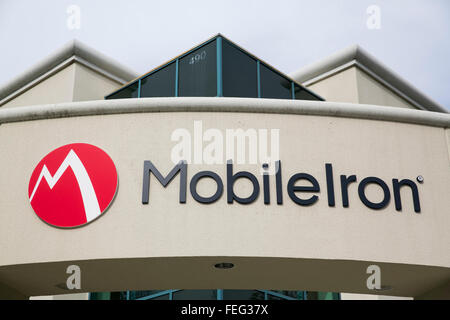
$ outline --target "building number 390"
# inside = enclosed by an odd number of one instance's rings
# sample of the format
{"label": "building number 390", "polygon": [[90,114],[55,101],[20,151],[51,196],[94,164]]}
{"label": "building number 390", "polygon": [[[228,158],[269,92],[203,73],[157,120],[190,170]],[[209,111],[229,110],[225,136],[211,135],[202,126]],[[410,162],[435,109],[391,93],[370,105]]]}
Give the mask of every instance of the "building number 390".
{"label": "building number 390", "polygon": [[201,62],[201,61],[206,59],[207,54],[205,50],[203,50],[203,51],[192,56],[189,61],[189,65],[190,63],[191,65],[196,63]]}

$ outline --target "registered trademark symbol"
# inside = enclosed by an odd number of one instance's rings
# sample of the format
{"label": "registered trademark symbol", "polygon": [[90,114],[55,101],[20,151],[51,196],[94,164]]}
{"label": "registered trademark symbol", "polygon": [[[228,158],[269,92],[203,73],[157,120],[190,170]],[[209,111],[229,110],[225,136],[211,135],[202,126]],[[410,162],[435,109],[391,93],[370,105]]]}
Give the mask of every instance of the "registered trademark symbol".
{"label": "registered trademark symbol", "polygon": [[424,181],[424,180],[423,176],[419,175],[419,177],[418,175],[416,179],[419,183],[423,183]]}

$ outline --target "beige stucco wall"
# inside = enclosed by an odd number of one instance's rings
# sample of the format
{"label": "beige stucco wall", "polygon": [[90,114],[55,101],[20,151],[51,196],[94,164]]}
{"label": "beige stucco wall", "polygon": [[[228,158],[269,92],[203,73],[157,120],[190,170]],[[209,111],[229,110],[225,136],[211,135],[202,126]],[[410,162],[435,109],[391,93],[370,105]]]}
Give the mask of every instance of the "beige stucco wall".
{"label": "beige stucco wall", "polygon": [[446,129],[445,131],[446,133],[446,137],[448,145],[449,157],[450,160],[450,129]]}
{"label": "beige stucco wall", "polygon": [[112,92],[121,86],[122,84],[110,79],[91,69],[83,65],[76,63],[75,66],[75,76],[73,97],[73,101],[101,100],[106,95]]}
{"label": "beige stucco wall", "polygon": [[393,91],[381,83],[361,69],[355,66],[352,66],[315,82],[307,86],[308,88],[322,96],[326,101],[355,103],[397,107],[413,109],[417,108]]}
{"label": "beige stucco wall", "polygon": [[379,105],[399,107],[405,108],[416,109],[413,105],[376,80],[364,71],[356,67],[356,76],[358,87],[358,103],[364,104]]}
{"label": "beige stucco wall", "polygon": [[16,107],[21,106],[45,104],[67,102],[73,101],[73,95],[75,75],[76,68],[74,64],[71,64],[54,74],[50,77],[40,82],[36,85],[0,106],[0,108]]}
{"label": "beige stucco wall", "polygon": [[120,87],[122,84],[103,75],[96,71],[77,62],[73,62],[65,67],[12,99],[0,106],[0,108],[16,107],[21,106],[46,104],[103,99],[105,95]]}
{"label": "beige stucco wall", "polygon": [[355,67],[353,67],[344,70],[336,74],[313,83],[307,87],[321,96],[327,101],[341,102],[358,103],[359,97],[358,92],[357,71]]}
{"label": "beige stucco wall", "polygon": [[[443,128],[385,121],[300,115],[220,112],[162,112],[156,113],[102,115],[0,124],[1,167],[5,168],[0,183],[0,282],[23,293],[32,295],[65,293],[56,286],[65,282],[67,264],[78,263],[84,271],[83,291],[111,291],[123,289],[202,288],[233,288],[298,289],[370,293],[365,286],[367,266],[373,262],[382,266],[384,282],[394,287],[387,295],[416,296],[432,289],[450,279],[450,218],[448,133]],[[165,174],[173,167],[170,156],[172,146],[171,133],[178,128],[185,128],[193,132],[193,120],[202,120],[204,129],[253,128],[280,129],[280,155],[283,165],[283,181],[284,203],[280,206],[275,203],[275,179],[271,179],[271,205],[264,205],[262,195],[251,205],[227,204],[225,192],[216,203],[208,205],[197,203],[188,192],[186,205],[178,203],[178,177],[165,190],[155,179],[151,179],[150,205],[141,205],[143,160],[150,160]],[[28,201],[27,191],[30,174],[42,157],[55,148],[73,142],[91,143],[104,149],[114,161],[119,175],[119,189],[113,204],[105,215],[82,229],[62,230],[48,226],[35,215]],[[421,214],[414,213],[409,192],[402,191],[403,212],[396,212],[392,198],[387,208],[378,211],[369,209],[358,199],[356,184],[349,187],[350,208],[342,208],[338,174],[356,174],[359,182],[368,175],[382,178],[392,190],[391,178],[407,178],[413,180],[421,174],[426,182],[418,185],[422,210]],[[308,172],[320,182],[319,202],[309,207],[300,207],[289,199],[286,188],[289,177],[298,172]],[[333,164],[336,193],[336,207],[330,208],[327,203],[324,165],[328,162]],[[220,174],[226,187],[226,165],[191,165],[188,169],[188,181],[199,170],[210,170]],[[234,262],[237,266],[228,272],[214,269],[213,264],[224,260]],[[199,184],[199,194],[210,195],[214,186],[208,180]],[[249,185],[242,181],[236,184],[236,193],[242,196],[250,193]],[[248,164],[235,166],[234,171],[247,170],[257,175],[258,166]],[[380,200],[380,189],[369,187],[366,194],[374,201]]]}

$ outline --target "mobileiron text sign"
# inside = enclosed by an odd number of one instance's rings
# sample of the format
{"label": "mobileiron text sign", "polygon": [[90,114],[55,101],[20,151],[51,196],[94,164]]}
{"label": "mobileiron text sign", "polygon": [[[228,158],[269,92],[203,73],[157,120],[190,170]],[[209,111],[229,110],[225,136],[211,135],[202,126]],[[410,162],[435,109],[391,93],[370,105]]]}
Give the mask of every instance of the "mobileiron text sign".
{"label": "mobileiron text sign", "polygon": [[[28,194],[31,205],[37,215],[45,222],[55,227],[70,228],[83,226],[96,219],[104,213],[113,201],[118,185],[118,175],[112,159],[101,149],[93,145],[82,143],[76,143],[63,146],[52,151],[41,160],[34,170],[29,181]],[[175,177],[180,178],[179,203],[186,203],[187,187],[195,201],[204,204],[211,204],[219,200],[225,192],[228,204],[237,203],[248,205],[258,200],[260,193],[262,193],[261,201],[266,205],[275,202],[279,205],[283,204],[286,192],[290,200],[300,206],[312,206],[319,200],[320,185],[315,176],[301,171],[287,178],[287,182],[283,180],[281,161],[274,161],[275,168],[269,168],[269,164],[262,164],[262,185],[257,177],[261,172],[255,167],[256,173],[235,170],[232,160],[228,160],[226,166],[226,176],[223,180],[218,174],[212,171],[202,171],[195,173],[188,183],[188,165],[186,161],[181,161],[164,176],[151,161],[146,159],[143,166],[142,195],[142,204],[148,204],[150,200],[150,180],[152,175],[165,188]],[[378,210],[387,207],[393,197],[396,211],[401,211],[403,201],[412,201],[415,213],[421,212],[418,186],[410,179],[393,179],[388,183],[377,177],[366,177],[360,180],[356,175],[340,175],[336,180],[332,164],[327,162],[324,166],[324,176],[326,180],[326,196],[329,207],[336,207],[335,193],[340,192],[342,201],[342,207],[349,207],[349,185],[356,184],[360,201],[368,208]],[[235,193],[234,184],[239,179],[246,179],[252,186],[252,193],[246,197],[241,197]],[[201,196],[197,191],[197,184],[202,179],[212,179],[216,186],[208,196]],[[380,189],[383,195],[381,200],[376,201],[367,197],[366,190],[367,185],[374,185]],[[275,179],[275,195],[270,195],[270,179]],[[409,195],[405,200],[401,196]],[[409,190],[401,193],[401,189]],[[335,180],[340,182],[335,184]]]}
{"label": "mobileiron text sign", "polygon": [[115,196],[118,184],[118,178],[115,166],[110,157],[101,149],[93,145],[80,143],[66,145],[56,149],[45,156],[38,164],[34,170],[29,181],[28,194],[31,205],[37,215],[45,222],[56,227],[67,228],[80,227],[96,219],[106,211]]}
{"label": "mobileiron text sign", "polygon": [[[228,160],[226,166],[226,185],[224,189],[224,181],[217,173],[210,171],[201,171],[195,174],[189,183],[189,189],[192,196],[198,203],[210,204],[220,199],[225,188],[227,203],[231,204],[235,202],[242,204],[250,204],[257,200],[262,188],[263,197],[264,204],[269,205],[271,201],[270,187],[270,179],[274,177],[276,188],[275,196],[277,205],[282,205],[285,186],[282,177],[282,161],[275,161],[275,177],[271,176],[269,172],[273,172],[267,163],[262,165],[263,174],[262,187],[255,174],[247,171],[234,171],[232,160]],[[326,178],[326,187],[328,206],[336,207],[335,192],[342,192],[342,207],[349,207],[349,184],[357,184],[359,198],[366,207],[377,210],[387,207],[391,199],[391,191],[388,183],[377,177],[366,177],[359,181],[356,175],[340,175],[340,186],[335,188],[333,168],[332,163],[325,163],[324,168],[324,174]],[[151,161],[144,161],[142,197],[142,204],[148,204],[150,196],[150,178],[152,174],[165,188],[178,174],[180,179],[179,202],[185,204],[188,184],[187,177],[188,166],[187,161],[181,161],[164,177]],[[315,177],[307,173],[301,172],[293,175],[287,181],[286,190],[289,197],[292,201],[300,206],[312,206],[319,200],[318,194],[322,188]],[[410,191],[415,213],[421,212],[418,187],[414,181],[407,179],[401,180],[394,178],[391,185],[396,211],[402,211],[402,200],[400,190],[407,187]],[[205,197],[198,194],[197,189],[198,181],[205,178],[212,179],[216,185],[216,189],[211,196]],[[247,179],[253,186],[251,195],[244,198],[238,196],[234,191],[234,185],[237,179]],[[381,200],[376,202],[368,198],[366,194],[366,187],[370,184],[375,185],[382,190],[383,196]],[[422,181],[422,177],[418,177],[418,181]]]}

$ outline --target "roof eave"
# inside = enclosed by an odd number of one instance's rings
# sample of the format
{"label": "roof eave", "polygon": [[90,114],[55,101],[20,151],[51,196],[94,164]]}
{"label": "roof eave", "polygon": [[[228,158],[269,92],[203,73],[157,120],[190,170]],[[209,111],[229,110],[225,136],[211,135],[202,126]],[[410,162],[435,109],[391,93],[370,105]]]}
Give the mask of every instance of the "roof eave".
{"label": "roof eave", "polygon": [[6,83],[0,87],[0,105],[4,100],[23,88],[45,75],[52,70],[71,59],[78,61],[83,61],[93,67],[112,77],[117,81],[122,82],[126,82],[136,77],[137,73],[123,66],[115,61],[96,50],[75,39],[67,43],[59,49],[34,65],[16,77]]}
{"label": "roof eave", "polygon": [[353,45],[322,60],[307,66],[291,74],[291,77],[302,83],[320,76],[349,63],[353,62],[358,66],[371,72],[376,75],[385,82],[419,105],[423,109],[430,111],[448,113],[447,109],[420,91],[411,84],[402,78],[392,70],[379,61],[358,45]]}

